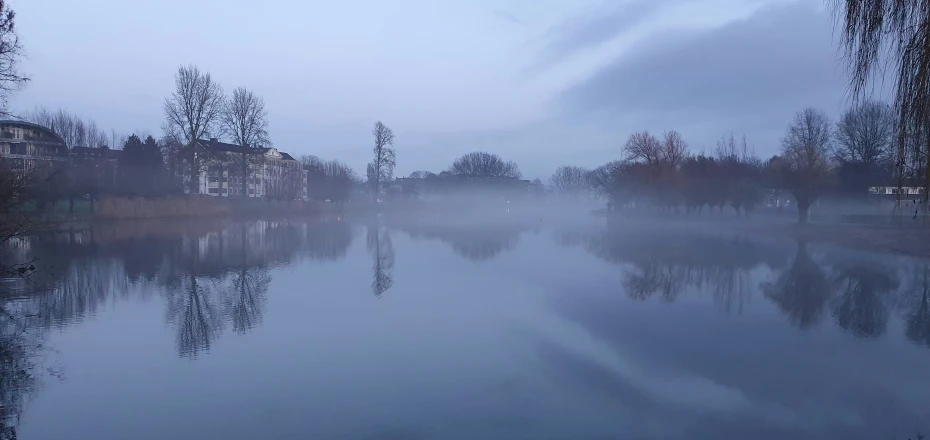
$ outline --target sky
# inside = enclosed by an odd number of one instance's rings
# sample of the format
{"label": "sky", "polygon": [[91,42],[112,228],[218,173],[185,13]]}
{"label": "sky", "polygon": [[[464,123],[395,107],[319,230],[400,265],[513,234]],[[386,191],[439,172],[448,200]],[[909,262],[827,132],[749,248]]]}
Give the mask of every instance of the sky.
{"label": "sky", "polygon": [[547,179],[559,165],[593,167],[622,157],[622,145],[632,132],[679,130],[694,152],[712,152],[723,134],[746,135],[748,143],[762,158],[777,153],[782,135],[795,112],[807,107],[818,107],[835,119],[849,104],[845,71],[831,12],[823,0],[365,0],[321,1],[167,0],[157,1],[95,0],[7,0],[17,14],[17,28],[27,53],[22,68],[32,79],[11,101],[11,110],[25,112],[40,106],[70,110],[116,131],[161,133],[164,99],[173,91],[173,76],[180,65],[195,64],[229,90],[242,85],[265,97],[271,140],[280,151],[342,160],[361,173],[371,157],[371,126],[379,119],[395,131],[397,159],[396,176],[420,170],[442,171],[459,155],[481,149],[519,163],[525,178]]}

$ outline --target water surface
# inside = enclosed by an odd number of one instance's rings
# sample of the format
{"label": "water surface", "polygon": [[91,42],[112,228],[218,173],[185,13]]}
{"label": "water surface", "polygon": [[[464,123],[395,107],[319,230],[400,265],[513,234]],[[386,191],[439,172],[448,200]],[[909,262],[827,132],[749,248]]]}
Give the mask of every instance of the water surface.
{"label": "water surface", "polygon": [[718,231],[694,232],[605,224],[595,219],[559,224],[513,217],[486,223],[452,219],[288,221],[196,223],[116,223],[30,240],[4,250],[4,258],[37,259],[44,272],[30,283],[4,282],[2,438],[37,439],[179,438],[272,439],[739,439],[904,438],[930,426],[930,261],[737,236]]}

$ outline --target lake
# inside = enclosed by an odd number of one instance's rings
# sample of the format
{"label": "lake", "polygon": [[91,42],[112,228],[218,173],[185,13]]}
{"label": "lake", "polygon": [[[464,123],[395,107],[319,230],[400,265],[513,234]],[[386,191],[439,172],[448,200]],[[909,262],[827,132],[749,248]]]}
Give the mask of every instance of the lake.
{"label": "lake", "polygon": [[0,438],[39,439],[737,439],[905,439],[930,430],[930,261],[790,241],[745,237],[710,228],[691,231],[586,218],[556,220],[502,216],[491,220],[456,218],[318,220],[112,223],[22,241],[3,249],[3,261],[35,259],[40,271],[31,281],[3,281]]}

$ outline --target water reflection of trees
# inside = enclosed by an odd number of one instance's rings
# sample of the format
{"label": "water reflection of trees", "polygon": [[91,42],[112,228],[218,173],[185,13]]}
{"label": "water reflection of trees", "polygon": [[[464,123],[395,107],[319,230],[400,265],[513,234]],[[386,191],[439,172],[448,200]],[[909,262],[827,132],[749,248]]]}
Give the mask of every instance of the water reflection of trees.
{"label": "water reflection of trees", "polygon": [[795,255],[790,265],[773,281],[762,285],[763,294],[775,304],[788,317],[792,324],[802,329],[809,328],[820,320],[831,296],[832,286],[827,274],[818,262],[813,259],[807,249],[806,243],[799,241]]}
{"label": "water reflection of trees", "polygon": [[606,232],[592,234],[556,233],[553,239],[566,246],[581,245],[592,254],[621,268],[620,288],[630,299],[647,300],[654,297],[672,303],[688,290],[710,294],[716,307],[725,313],[738,312],[756,291],[778,308],[791,324],[801,329],[812,328],[829,314],[837,327],[858,338],[874,338],[885,334],[891,317],[900,315],[904,320],[906,337],[915,343],[930,347],[930,263],[898,257],[875,258],[869,254],[830,248],[814,253],[806,243],[798,243],[793,250],[779,243],[763,243],[743,237],[694,233],[627,231],[612,229]]}
{"label": "water reflection of trees", "polygon": [[378,219],[372,219],[367,228],[366,242],[368,251],[372,254],[372,280],[371,287],[374,294],[379,297],[393,286],[393,274],[395,254],[389,231],[379,223]]}
{"label": "water reflection of trees", "polygon": [[15,440],[17,436],[17,427],[26,398],[35,390],[39,383],[38,369],[35,363],[35,359],[41,347],[43,335],[26,325],[26,321],[16,309],[16,305],[8,302],[0,306],[0,440]]}
{"label": "water reflection of trees", "polygon": [[229,324],[236,333],[245,333],[261,324],[267,301],[271,267],[304,258],[319,261],[335,260],[344,256],[351,242],[351,228],[343,222],[287,222],[213,223],[206,227],[197,223],[173,224],[168,221],[147,226],[103,225],[88,229],[32,238],[19,249],[3,248],[0,253],[17,252],[37,258],[43,270],[31,283],[1,283],[0,288],[10,295],[25,299],[18,309],[35,328],[47,328],[74,323],[94,314],[107,302],[124,297],[158,295],[165,299],[167,320],[177,329],[178,354],[192,357],[209,348]]}
{"label": "water reflection of trees", "polygon": [[833,274],[837,295],[833,301],[833,315],[837,324],[845,330],[859,337],[879,337],[885,332],[890,314],[891,295],[899,286],[899,282],[893,269],[876,260],[851,260],[844,259],[833,263]]}
{"label": "water reflection of trees", "polygon": [[407,221],[398,223],[395,227],[415,239],[438,240],[449,245],[456,254],[470,261],[478,262],[492,260],[504,252],[511,250],[516,247],[521,233],[529,229],[519,224],[498,224],[486,227],[480,227],[449,220],[435,220],[428,219],[417,221]]}
{"label": "water reflection of trees", "polygon": [[751,291],[750,271],[764,264],[778,265],[776,260],[782,256],[777,249],[767,249],[746,238],[691,234],[649,234],[613,231],[592,236],[585,242],[586,249],[600,258],[623,267],[621,286],[630,298],[644,300],[657,295],[667,302],[674,302],[686,288],[693,288],[711,293],[714,304],[721,310],[727,313],[741,310]]}
{"label": "water reflection of trees", "polygon": [[901,304],[905,311],[906,335],[913,343],[930,348],[930,263],[924,263],[911,265],[909,273],[903,291]]}

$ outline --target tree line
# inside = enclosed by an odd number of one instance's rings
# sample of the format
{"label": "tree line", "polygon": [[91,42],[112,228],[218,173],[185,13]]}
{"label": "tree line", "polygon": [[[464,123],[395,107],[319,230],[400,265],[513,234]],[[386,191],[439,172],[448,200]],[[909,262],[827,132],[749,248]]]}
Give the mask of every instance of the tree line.
{"label": "tree line", "polygon": [[926,155],[926,142],[911,141],[912,149],[902,158],[892,146],[896,135],[891,106],[871,101],[862,103],[846,111],[835,125],[822,110],[807,108],[797,113],[783,135],[779,153],[764,161],[749,147],[745,136],[737,140],[733,134],[726,135],[719,141],[713,154],[691,153],[688,144],[676,130],[669,131],[658,137],[647,131],[631,134],[623,148],[623,157],[591,170],[573,166],[564,166],[557,169],[550,179],[550,189],[561,195],[574,196],[591,191],[606,195],[612,208],[643,203],[678,211],[700,212],[705,208],[722,210],[730,206],[738,215],[750,212],[762,202],[766,190],[785,191],[794,195],[800,222],[807,222],[809,209],[816,200],[826,194],[862,198],[869,194],[869,187],[890,185],[894,182],[895,166],[905,162],[904,179],[911,184],[927,183],[918,177],[925,172],[920,158]]}

